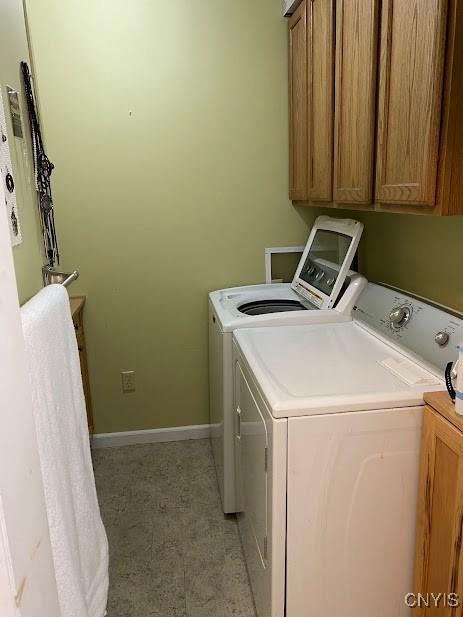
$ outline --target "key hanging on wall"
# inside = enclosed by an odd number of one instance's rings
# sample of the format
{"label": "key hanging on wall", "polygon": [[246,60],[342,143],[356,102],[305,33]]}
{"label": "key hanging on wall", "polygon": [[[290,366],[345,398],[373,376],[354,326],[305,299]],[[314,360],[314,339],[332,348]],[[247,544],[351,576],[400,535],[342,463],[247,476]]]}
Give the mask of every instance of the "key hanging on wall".
{"label": "key hanging on wall", "polygon": [[51,177],[54,167],[53,163],[47,157],[41,133],[39,118],[36,105],[32,79],[27,62],[21,62],[21,66],[28,109],[33,153],[35,179],[45,252],[49,267],[53,267],[59,263],[59,252],[54,217],[54,208],[51,187]]}

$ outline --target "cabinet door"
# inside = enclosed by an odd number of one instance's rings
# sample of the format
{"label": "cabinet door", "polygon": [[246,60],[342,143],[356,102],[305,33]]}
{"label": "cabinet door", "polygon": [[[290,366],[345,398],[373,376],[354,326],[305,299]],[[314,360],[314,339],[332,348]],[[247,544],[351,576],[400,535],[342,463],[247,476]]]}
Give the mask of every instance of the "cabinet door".
{"label": "cabinet door", "polygon": [[[463,601],[463,564],[462,541],[463,519],[463,434],[455,427],[429,407],[425,407],[421,460],[415,576],[415,591],[423,594],[440,592],[444,594],[457,593]],[[442,617],[460,614],[454,607],[449,606],[445,608],[442,600],[437,611]],[[416,614],[422,617],[426,617],[436,614],[436,608],[423,606],[416,609]]]}
{"label": "cabinet door", "polygon": [[333,25],[333,0],[312,0],[303,2],[290,20],[289,29],[289,83],[290,117],[290,198],[296,200],[331,201],[332,197],[333,131],[334,40]]}
{"label": "cabinet door", "polygon": [[307,1],[303,1],[289,21],[289,147],[290,159],[289,182],[289,197],[293,200],[305,200],[308,196],[308,84],[307,61]]}
{"label": "cabinet door", "polygon": [[373,195],[376,81],[378,26],[379,17],[378,0],[336,0],[336,60],[335,83],[335,151],[334,174],[334,201],[348,203],[371,203]]}
{"label": "cabinet door", "polygon": [[307,26],[308,34],[308,120],[308,199],[315,201],[331,201],[332,197],[333,137],[333,106],[334,84],[334,21],[333,0],[312,0],[308,6]]}
{"label": "cabinet door", "polygon": [[444,58],[447,0],[383,0],[381,26],[379,111],[378,124],[377,201],[382,202],[424,205],[434,205],[436,191]]}

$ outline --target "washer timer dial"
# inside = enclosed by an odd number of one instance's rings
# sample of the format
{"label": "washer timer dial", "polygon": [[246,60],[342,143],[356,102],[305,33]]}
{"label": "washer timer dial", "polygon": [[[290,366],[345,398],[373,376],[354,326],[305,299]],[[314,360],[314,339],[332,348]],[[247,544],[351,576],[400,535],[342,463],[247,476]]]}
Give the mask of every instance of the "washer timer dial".
{"label": "washer timer dial", "polygon": [[409,321],[411,317],[412,313],[411,307],[405,305],[396,307],[390,312],[389,317],[390,325],[393,330],[397,330],[401,328],[406,325]]}

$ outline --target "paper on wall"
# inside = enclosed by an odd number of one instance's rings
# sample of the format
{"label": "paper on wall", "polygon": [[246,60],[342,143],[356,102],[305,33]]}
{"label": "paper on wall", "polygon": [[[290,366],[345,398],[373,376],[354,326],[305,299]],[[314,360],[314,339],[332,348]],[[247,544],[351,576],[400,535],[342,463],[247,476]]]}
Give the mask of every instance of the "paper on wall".
{"label": "paper on wall", "polygon": [[14,179],[11,161],[10,148],[6,125],[6,111],[4,101],[7,100],[3,95],[3,90],[0,85],[0,173],[4,188],[5,196],[5,205],[7,212],[12,246],[16,246],[22,242],[21,232],[17,208],[16,193],[14,185]]}

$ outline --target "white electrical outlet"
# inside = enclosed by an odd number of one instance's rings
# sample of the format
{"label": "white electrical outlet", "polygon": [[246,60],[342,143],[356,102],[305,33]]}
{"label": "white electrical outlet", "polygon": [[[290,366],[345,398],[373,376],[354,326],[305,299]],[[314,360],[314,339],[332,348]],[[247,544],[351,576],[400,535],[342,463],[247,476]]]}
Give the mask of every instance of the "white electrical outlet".
{"label": "white electrical outlet", "polygon": [[122,386],[122,390],[124,393],[131,392],[135,391],[135,371],[121,371]]}

